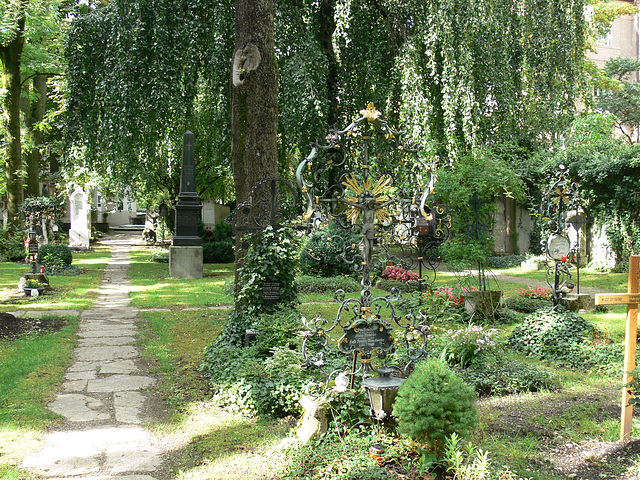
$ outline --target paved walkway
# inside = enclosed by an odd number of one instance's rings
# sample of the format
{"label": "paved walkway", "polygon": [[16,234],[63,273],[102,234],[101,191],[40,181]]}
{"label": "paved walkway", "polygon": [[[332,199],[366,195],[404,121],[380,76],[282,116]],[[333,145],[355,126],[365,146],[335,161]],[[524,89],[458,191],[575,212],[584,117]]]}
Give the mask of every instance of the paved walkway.
{"label": "paved walkway", "polygon": [[128,275],[130,239],[116,239],[103,242],[112,245],[112,256],[104,275],[98,298],[93,308],[82,313],[75,360],[68,370],[61,391],[50,405],[51,410],[63,416],[64,420],[55,431],[46,434],[43,449],[26,458],[22,466],[52,480],[75,478],[90,480],[155,480],[153,475],[161,462],[161,451],[152,434],[143,427],[146,396],[145,389],[155,381],[142,369],[136,342],[136,325],[137,309],[129,306],[130,281]]}

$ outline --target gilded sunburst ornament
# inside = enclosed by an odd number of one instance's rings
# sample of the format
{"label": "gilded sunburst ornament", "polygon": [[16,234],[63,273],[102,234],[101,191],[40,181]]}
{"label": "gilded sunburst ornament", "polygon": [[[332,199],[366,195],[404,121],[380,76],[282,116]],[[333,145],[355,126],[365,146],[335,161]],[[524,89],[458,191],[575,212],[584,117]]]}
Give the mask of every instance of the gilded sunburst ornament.
{"label": "gilded sunburst ornament", "polygon": [[[341,183],[351,190],[356,195],[345,195],[345,199],[350,206],[347,214],[347,218],[352,224],[356,223],[360,215],[364,211],[374,213],[376,219],[381,223],[387,222],[391,217],[390,213],[381,206],[390,199],[385,194],[392,189],[392,180],[389,176],[383,175],[372,188],[372,179],[368,177],[361,186],[353,173]],[[362,196],[369,197],[376,202],[373,208],[362,201]]]}

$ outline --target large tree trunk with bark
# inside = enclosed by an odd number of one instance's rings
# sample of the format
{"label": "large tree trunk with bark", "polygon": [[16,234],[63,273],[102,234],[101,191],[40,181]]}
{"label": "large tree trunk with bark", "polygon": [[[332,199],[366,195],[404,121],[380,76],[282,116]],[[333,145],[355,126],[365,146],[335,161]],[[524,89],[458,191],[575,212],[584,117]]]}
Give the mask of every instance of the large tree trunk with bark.
{"label": "large tree trunk with bark", "polygon": [[5,45],[0,46],[0,61],[2,65],[2,85],[6,92],[3,104],[3,123],[5,131],[5,165],[6,187],[8,202],[8,218],[10,223],[18,223],[19,208],[23,200],[23,180],[20,173],[22,169],[21,147],[20,114],[21,79],[20,74],[21,56],[24,44],[25,18],[23,14],[17,22],[17,32],[14,38]]}
{"label": "large tree trunk with bark", "polygon": [[43,140],[43,132],[38,128],[38,124],[42,121],[46,112],[47,92],[47,75],[38,74],[33,79],[33,90],[36,96],[35,100],[31,101],[27,86],[26,98],[23,97],[23,112],[28,132],[32,139],[33,145],[33,149],[25,154],[27,179],[26,180],[25,196],[40,196],[39,185],[42,153],[41,151]]}
{"label": "large tree trunk with bark", "polygon": [[[234,173],[234,182],[237,204],[247,201],[251,188],[258,182],[266,178],[277,176],[278,169],[277,154],[278,76],[274,47],[274,0],[238,0],[235,5],[236,13],[235,28],[236,34],[231,83],[232,111],[232,143],[231,147]],[[239,289],[238,270],[242,265],[247,250],[240,248],[242,242],[236,239],[236,285]]]}

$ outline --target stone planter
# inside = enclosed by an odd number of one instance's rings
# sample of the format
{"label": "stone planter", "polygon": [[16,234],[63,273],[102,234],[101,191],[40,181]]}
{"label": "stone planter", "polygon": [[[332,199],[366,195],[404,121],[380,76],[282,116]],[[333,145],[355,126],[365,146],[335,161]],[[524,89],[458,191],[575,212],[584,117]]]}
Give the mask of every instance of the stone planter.
{"label": "stone planter", "polygon": [[33,296],[32,294],[32,290],[37,290],[38,294],[38,296],[42,296],[44,294],[45,288],[26,288],[25,286],[24,290],[24,294],[29,297]]}
{"label": "stone planter", "polygon": [[472,315],[478,315],[484,318],[493,318],[499,306],[500,300],[503,292],[499,290],[487,290],[485,291],[470,291],[465,293],[464,300],[465,310]]}

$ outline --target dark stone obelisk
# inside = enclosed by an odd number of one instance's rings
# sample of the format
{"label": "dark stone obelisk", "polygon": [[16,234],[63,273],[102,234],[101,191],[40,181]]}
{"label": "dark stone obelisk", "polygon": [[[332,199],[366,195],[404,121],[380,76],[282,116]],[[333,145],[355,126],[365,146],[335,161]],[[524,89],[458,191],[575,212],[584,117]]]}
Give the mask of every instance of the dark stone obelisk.
{"label": "dark stone obelisk", "polygon": [[198,223],[201,215],[202,205],[199,197],[196,192],[194,148],[194,134],[188,130],[184,135],[182,168],[181,173],[181,188],[175,208],[175,233],[170,250],[169,261],[169,273],[171,277],[186,278],[201,278],[203,274],[203,261],[201,240],[198,234]]}
{"label": "dark stone obelisk", "polygon": [[201,240],[198,234],[198,222],[201,215],[202,205],[199,197],[196,192],[194,149],[194,134],[188,130],[184,135],[182,168],[181,173],[181,188],[175,208],[175,233],[172,244],[175,246],[201,246]]}

